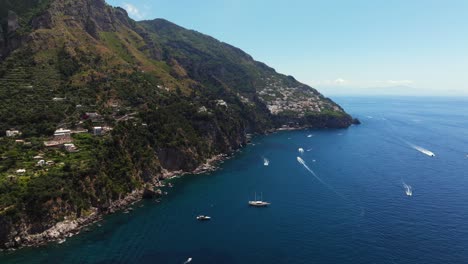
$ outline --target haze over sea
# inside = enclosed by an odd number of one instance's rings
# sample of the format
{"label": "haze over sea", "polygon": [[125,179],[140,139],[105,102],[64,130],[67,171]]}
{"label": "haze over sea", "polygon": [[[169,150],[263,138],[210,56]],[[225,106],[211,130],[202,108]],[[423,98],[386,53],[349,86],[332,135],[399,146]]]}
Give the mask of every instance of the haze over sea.
{"label": "haze over sea", "polygon": [[[119,213],[106,217],[104,221],[91,227],[91,231],[69,239],[64,243],[0,254],[0,263],[183,263],[189,258],[193,259],[191,263],[462,263],[468,263],[468,136],[468,98],[366,97],[333,98],[364,124],[343,130],[315,130],[284,132],[254,138],[253,143],[222,165],[219,171],[210,174],[178,178],[161,203],[146,201],[139,203],[130,214]],[[254,198],[254,192],[263,193],[263,199],[272,203],[268,208],[250,208],[246,202]],[[211,215],[212,221],[199,222],[194,219],[199,214]],[[264,166],[264,159],[269,159],[269,166]],[[304,154],[299,153],[298,148],[304,148]]]}

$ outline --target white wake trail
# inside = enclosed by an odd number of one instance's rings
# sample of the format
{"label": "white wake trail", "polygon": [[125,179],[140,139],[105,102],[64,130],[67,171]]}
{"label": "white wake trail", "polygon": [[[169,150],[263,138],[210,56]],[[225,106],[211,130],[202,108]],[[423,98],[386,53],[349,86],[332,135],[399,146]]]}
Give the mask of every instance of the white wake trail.
{"label": "white wake trail", "polygon": [[412,193],[412,188],[409,184],[408,186],[405,182],[403,182],[403,186],[405,190],[406,195],[408,196],[412,196],[413,192]]}
{"label": "white wake trail", "polygon": [[316,179],[326,187],[336,194],[337,195],[344,200],[348,200],[348,199],[339,193],[331,186],[325,182],[311,169],[308,166],[305,162],[301,157],[297,157],[297,161],[302,165],[303,165],[305,169],[309,171]]}
{"label": "white wake trail", "polygon": [[412,146],[413,148],[422,153],[426,155],[431,157],[435,157],[435,154],[431,151],[419,146],[413,145]]}
{"label": "white wake trail", "polygon": [[434,152],[431,151],[420,146],[418,146],[401,138],[397,138],[412,148],[420,152],[421,153],[431,157],[435,157],[436,156]]}

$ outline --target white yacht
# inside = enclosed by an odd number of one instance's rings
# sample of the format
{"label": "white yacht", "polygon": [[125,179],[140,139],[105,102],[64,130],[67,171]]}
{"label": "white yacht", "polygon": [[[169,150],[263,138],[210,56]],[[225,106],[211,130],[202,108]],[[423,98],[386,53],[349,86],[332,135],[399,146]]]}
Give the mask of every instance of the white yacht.
{"label": "white yacht", "polygon": [[270,203],[262,200],[262,193],[261,196],[260,200],[257,200],[256,193],[255,194],[255,200],[251,201],[250,201],[247,203],[251,206],[258,207],[265,207],[269,205],[270,205]]}
{"label": "white yacht", "polygon": [[202,221],[211,220],[211,217],[209,216],[204,215],[200,215],[196,217],[196,219]]}

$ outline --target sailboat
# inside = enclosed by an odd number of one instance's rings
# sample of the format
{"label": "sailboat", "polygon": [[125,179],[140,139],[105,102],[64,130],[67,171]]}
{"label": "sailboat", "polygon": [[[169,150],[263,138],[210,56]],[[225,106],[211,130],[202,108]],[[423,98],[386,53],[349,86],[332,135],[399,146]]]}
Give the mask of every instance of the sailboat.
{"label": "sailboat", "polygon": [[250,201],[247,203],[251,206],[258,207],[265,207],[269,205],[271,204],[268,202],[263,201],[262,198],[262,194],[261,192],[261,196],[260,200],[257,200],[256,193],[255,194],[255,200],[251,201]]}

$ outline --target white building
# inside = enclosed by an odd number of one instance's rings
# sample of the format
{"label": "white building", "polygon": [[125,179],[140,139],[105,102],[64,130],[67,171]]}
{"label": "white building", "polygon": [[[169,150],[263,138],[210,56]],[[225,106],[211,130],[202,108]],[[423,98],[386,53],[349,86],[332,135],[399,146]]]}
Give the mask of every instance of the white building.
{"label": "white building", "polygon": [[85,117],[91,119],[95,119],[100,117],[100,115],[98,113],[94,112],[87,112],[86,114],[85,112]]}
{"label": "white building", "polygon": [[93,134],[96,135],[102,135],[104,131],[103,132],[103,127],[93,127]]}
{"label": "white building", "polygon": [[76,146],[73,144],[64,144],[64,147],[67,152],[73,152],[77,150]]}
{"label": "white building", "polygon": [[59,129],[54,132],[54,136],[57,137],[67,137],[71,136],[71,130],[67,129],[63,129],[61,128]]}
{"label": "white building", "polygon": [[219,106],[222,106],[227,107],[228,106],[226,102],[225,101],[220,99],[221,100],[216,100],[216,104]]}
{"label": "white building", "polygon": [[27,171],[24,169],[19,169],[15,171],[17,172],[15,173],[19,174],[23,174]]}
{"label": "white building", "polygon": [[6,136],[9,137],[13,137],[21,135],[21,132],[17,130],[7,130],[6,132]]}

